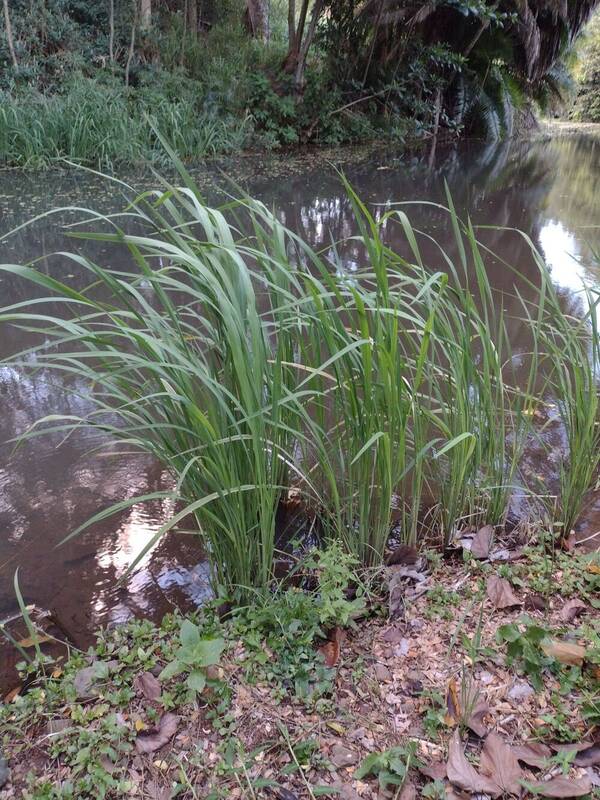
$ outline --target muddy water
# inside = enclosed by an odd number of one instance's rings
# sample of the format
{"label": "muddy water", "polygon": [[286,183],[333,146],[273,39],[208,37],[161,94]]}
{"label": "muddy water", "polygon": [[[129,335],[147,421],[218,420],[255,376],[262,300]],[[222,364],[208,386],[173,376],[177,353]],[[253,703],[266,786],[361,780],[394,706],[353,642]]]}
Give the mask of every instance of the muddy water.
{"label": "muddy water", "polygon": [[[195,537],[182,535],[163,540],[126,581],[116,585],[136,555],[173,509],[167,500],[136,505],[57,548],[57,544],[88,517],[116,501],[168,487],[170,478],[149,457],[124,454],[115,446],[112,453],[97,454],[98,436],[83,431],[64,440],[58,435],[32,440],[18,447],[5,443],[50,413],[86,413],[85,390],[80,397],[66,393],[56,377],[0,367],[0,619],[16,609],[11,579],[18,565],[25,600],[51,610],[78,643],[85,644],[99,623],[118,622],[133,614],[158,617],[171,607],[199,603],[208,595],[208,572]],[[460,213],[469,210],[475,224],[524,229],[544,253],[566,309],[578,313],[582,280],[600,285],[600,268],[594,265],[592,250],[600,247],[600,201],[600,137],[572,136],[545,141],[487,146],[473,144],[439,154],[432,168],[422,159],[389,151],[347,154],[343,168],[362,199],[380,209],[393,202],[411,200],[443,202],[446,180]],[[309,153],[294,159],[244,159],[219,165],[247,189],[275,209],[288,226],[300,232],[312,245],[325,248],[354,233],[351,210],[335,170],[325,158]],[[0,235],[48,209],[69,204],[109,211],[124,207],[120,188],[83,173],[57,172],[28,176],[0,172]],[[22,263],[34,258],[55,278],[77,283],[81,275],[65,257],[51,254],[74,245],[66,241],[64,224],[77,218],[77,212],[44,218],[0,242],[0,262]],[[535,272],[525,241],[512,231],[481,232],[490,248],[533,280]],[[406,207],[415,227],[430,233],[452,254],[455,250],[444,214],[435,205]],[[0,306],[30,299],[32,287],[4,277],[0,283]],[[0,332],[0,357],[28,345],[27,334],[4,327]],[[224,178],[217,167],[197,173],[208,197],[214,197]],[[515,277],[500,261],[490,266],[493,285],[510,292]],[[592,498],[581,527],[589,535],[600,529],[600,503]],[[348,271],[360,266],[361,255],[350,243],[341,249]],[[517,324],[511,331],[514,352],[529,348]],[[443,266],[435,247],[424,246],[424,256],[432,267]],[[106,264],[103,247],[86,245],[88,254]],[[391,245],[400,247],[401,234],[391,225],[386,234]],[[122,266],[126,255],[111,250],[111,265]],[[137,187],[147,185],[149,179],[134,175],[130,180]]]}

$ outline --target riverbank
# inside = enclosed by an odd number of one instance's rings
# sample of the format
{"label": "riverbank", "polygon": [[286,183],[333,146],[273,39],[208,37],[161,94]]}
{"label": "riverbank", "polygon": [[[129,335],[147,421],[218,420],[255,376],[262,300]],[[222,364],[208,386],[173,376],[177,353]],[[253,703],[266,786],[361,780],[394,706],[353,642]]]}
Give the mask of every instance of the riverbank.
{"label": "riverbank", "polygon": [[[266,606],[239,612],[221,623],[209,607],[192,618],[197,630],[177,614],[167,616],[159,627],[142,620],[102,632],[94,649],[45,666],[46,677],[12,691],[1,708],[2,746],[10,772],[0,797],[45,800],[64,798],[278,798],[285,800],[324,797],[364,800],[388,798],[492,796],[597,797],[600,783],[600,626],[598,616],[600,580],[599,555],[550,550],[541,532],[523,528],[492,544],[485,528],[444,559],[436,552],[398,551],[394,565],[377,574],[363,574],[347,625],[330,628],[328,642],[319,635],[323,596],[300,589],[281,590]],[[181,645],[215,656],[195,662],[182,656]],[[207,677],[207,687],[189,690],[189,669]],[[162,671],[177,657],[186,661],[179,678]],[[324,565],[314,574],[322,590]],[[34,655],[33,642],[22,643],[29,655]]]}
{"label": "riverbank", "polygon": [[540,122],[540,129],[542,134],[553,137],[572,136],[577,136],[584,135],[600,140],[600,123],[584,122],[577,122],[566,120],[542,119]]}

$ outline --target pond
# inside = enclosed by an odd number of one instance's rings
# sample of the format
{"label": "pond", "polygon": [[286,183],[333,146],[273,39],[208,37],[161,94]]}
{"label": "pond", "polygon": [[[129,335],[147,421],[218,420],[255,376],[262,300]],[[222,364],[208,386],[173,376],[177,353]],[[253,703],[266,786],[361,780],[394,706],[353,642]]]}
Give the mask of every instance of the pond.
{"label": "pond", "polygon": [[[157,618],[174,607],[199,603],[209,594],[207,568],[195,536],[168,536],[123,582],[119,582],[138,552],[173,510],[170,500],[133,506],[57,548],[58,543],[91,515],[119,500],[154,491],[169,484],[169,477],[148,456],[96,452],[99,435],[83,431],[64,440],[56,434],[16,445],[7,443],[43,416],[54,413],[85,413],[86,398],[67,393],[57,380],[0,366],[0,620],[16,610],[13,577],[16,567],[26,601],[51,610],[76,644],[86,646],[98,624],[117,623],[134,614]],[[453,247],[446,217],[435,204],[445,202],[445,181],[460,215],[469,212],[476,226],[501,226],[504,230],[481,231],[485,241],[500,258],[490,265],[493,286],[510,292],[515,278],[502,259],[534,281],[535,271],[526,241],[512,229],[524,230],[544,254],[566,310],[579,314],[582,282],[600,284],[600,267],[594,264],[593,249],[600,253],[600,174],[600,139],[586,133],[530,142],[485,145],[473,143],[438,153],[435,161],[390,150],[346,152],[342,168],[363,201],[382,210],[391,202],[417,200],[432,203],[405,207],[415,227],[432,235],[452,254]],[[228,187],[226,175],[278,212],[284,222],[316,246],[326,248],[354,233],[350,206],[333,163],[338,157],[308,152],[297,157],[247,158],[216,164],[197,172],[209,200],[218,197],[217,186]],[[120,186],[80,170],[40,174],[0,173],[0,235],[57,206],[74,205],[108,212],[124,208]],[[64,256],[50,255],[74,245],[66,240],[64,225],[78,215],[74,211],[44,217],[0,242],[0,263],[22,263],[35,258],[53,277],[70,282],[74,266]],[[31,287],[3,277],[0,283],[1,306],[28,300]],[[27,333],[5,328],[0,339],[0,357],[28,346]],[[582,535],[590,536],[600,528],[600,500],[593,497],[581,523]],[[342,251],[347,270],[359,268],[361,256],[349,242]],[[510,331],[514,352],[528,351],[516,321]],[[424,247],[424,258],[431,267],[443,266],[434,245]],[[556,469],[560,443],[549,442],[552,458],[544,460],[544,469]],[[87,246],[87,253],[101,262],[107,257],[100,245]],[[136,187],[151,185],[149,177],[129,177]],[[540,462],[543,454],[532,449],[527,458],[533,463]],[[390,228],[387,240],[400,248],[400,239]],[[122,256],[113,249],[110,263],[117,267]]]}

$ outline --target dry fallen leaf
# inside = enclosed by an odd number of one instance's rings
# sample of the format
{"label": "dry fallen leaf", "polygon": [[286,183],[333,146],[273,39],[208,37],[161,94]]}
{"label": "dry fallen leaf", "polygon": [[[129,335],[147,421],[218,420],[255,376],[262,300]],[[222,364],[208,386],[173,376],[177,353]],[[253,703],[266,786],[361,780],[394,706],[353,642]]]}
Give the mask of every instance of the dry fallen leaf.
{"label": "dry fallen leaf", "polygon": [[529,785],[535,793],[544,797],[559,798],[569,798],[585,796],[591,792],[592,788],[591,780],[587,775],[576,779],[572,779],[559,775],[546,782],[539,782]]}
{"label": "dry fallen leaf", "polygon": [[22,685],[18,685],[7,693],[4,698],[4,703],[9,704],[7,703],[13,702],[20,693],[22,689]]}
{"label": "dry fallen leaf", "polygon": [[538,742],[528,742],[521,744],[512,746],[513,752],[519,761],[535,767],[541,768],[546,766],[547,760],[552,756],[552,752],[548,746]]}
{"label": "dry fallen leaf", "polygon": [[139,753],[152,753],[159,749],[169,742],[171,738],[175,735],[179,722],[179,716],[169,713],[165,713],[161,718],[158,727],[154,732],[146,733],[140,733],[136,740],[136,748]]}
{"label": "dry fallen leaf", "polygon": [[477,559],[484,559],[488,558],[494,534],[494,527],[490,525],[486,525],[477,532],[472,540],[471,551],[472,556]]}
{"label": "dry fallen leaf", "polygon": [[47,642],[52,641],[52,637],[45,635],[36,635],[32,636],[29,636],[22,639],[17,642],[17,646],[27,649]]}
{"label": "dry fallen leaf", "polygon": [[424,775],[434,781],[437,780],[444,780],[447,776],[446,765],[441,762],[435,761],[430,764],[425,766],[417,766],[417,769]]}
{"label": "dry fallen leaf", "polygon": [[400,794],[398,800],[416,800],[417,795],[415,787],[411,781],[406,781],[401,789]]}
{"label": "dry fallen leaf", "polygon": [[600,744],[597,744],[580,751],[574,761],[575,765],[582,767],[588,767],[600,765]]}
{"label": "dry fallen leaf", "polygon": [[485,700],[482,699],[477,701],[469,717],[466,721],[467,727],[482,739],[487,734],[488,729],[483,720],[485,716],[490,712],[490,708]]}
{"label": "dry fallen leaf", "polygon": [[548,656],[564,664],[575,666],[581,666],[586,655],[586,651],[584,647],[573,643],[556,640],[549,640],[541,643],[541,647],[544,653]]}
{"label": "dry fallen leaf", "polygon": [[449,726],[455,726],[460,720],[462,712],[455,678],[453,676],[449,681],[446,694],[446,702],[447,712],[444,718],[445,724]]}
{"label": "dry fallen leaf", "polygon": [[505,579],[501,578],[496,575],[492,575],[488,580],[486,586],[486,590],[487,596],[497,609],[503,609],[515,606],[522,605],[521,601],[515,595],[509,582]]}
{"label": "dry fallen leaf", "polygon": [[587,604],[578,598],[573,598],[565,603],[560,612],[560,619],[565,622],[568,623],[572,622],[577,616],[587,610]]}
{"label": "dry fallen leaf", "polygon": [[342,630],[338,627],[336,627],[333,632],[331,639],[317,649],[323,656],[327,667],[333,667],[339,662],[342,636]]}
{"label": "dry fallen leaf", "polygon": [[600,574],[600,565],[592,563],[589,563],[587,567],[587,571],[593,574]]}
{"label": "dry fallen leaf", "polygon": [[137,675],[134,681],[134,688],[137,692],[141,692],[145,698],[153,702],[159,700],[161,693],[161,686],[157,678],[149,672],[144,672]]}
{"label": "dry fallen leaf", "polygon": [[509,745],[505,743],[497,733],[490,733],[485,741],[480,760],[480,770],[486,775],[505,793],[516,795],[520,795],[522,790],[521,780],[525,777],[516,756]]}
{"label": "dry fallen leaf", "polygon": [[455,731],[450,741],[446,768],[448,779],[457,787],[472,793],[484,793],[496,798],[500,793],[500,789],[491,779],[478,773],[465,757],[459,731]]}
{"label": "dry fallen leaf", "polygon": [[387,566],[396,565],[413,565],[417,563],[419,557],[418,552],[415,548],[405,544],[402,544],[395,548],[387,557],[385,562]]}

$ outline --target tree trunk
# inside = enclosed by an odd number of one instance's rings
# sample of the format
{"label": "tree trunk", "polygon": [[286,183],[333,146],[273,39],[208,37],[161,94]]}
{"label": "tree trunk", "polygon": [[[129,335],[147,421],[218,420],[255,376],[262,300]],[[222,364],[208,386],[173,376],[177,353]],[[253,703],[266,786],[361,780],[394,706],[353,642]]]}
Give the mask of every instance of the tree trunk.
{"label": "tree trunk", "polygon": [[292,51],[295,47],[296,23],[295,24],[296,9],[295,0],[288,0],[288,52]]}
{"label": "tree trunk", "polygon": [[187,16],[188,20],[188,27],[192,37],[196,38],[198,34],[198,5],[197,0],[188,0],[188,12]]}
{"label": "tree trunk", "polygon": [[255,38],[265,41],[267,37],[267,13],[266,0],[246,0],[246,9],[245,16],[248,29],[251,35]]}
{"label": "tree trunk", "polygon": [[304,75],[308,53],[314,38],[318,21],[324,5],[324,0],[315,0],[313,7],[309,27],[306,36],[302,40],[302,32],[298,40],[301,42],[299,50],[298,59],[294,76],[294,84],[297,91],[301,91],[304,85]]}
{"label": "tree trunk", "polygon": [[187,31],[188,22],[189,16],[189,0],[184,0],[183,17],[183,28],[181,40],[180,56],[179,61],[181,67],[184,68],[185,58],[185,50]]}
{"label": "tree trunk", "polygon": [[134,54],[136,30],[138,23],[138,0],[133,0],[133,5],[134,11],[131,29],[131,35],[129,48],[125,71],[125,85],[129,87],[129,76],[131,63]]}
{"label": "tree trunk", "polygon": [[297,26],[295,20],[295,0],[289,0],[288,14],[289,40],[288,52],[283,64],[283,71],[289,74],[295,74],[297,70],[300,57],[300,52],[305,24],[308,10],[309,0],[303,0]]}
{"label": "tree trunk", "polygon": [[16,71],[18,68],[18,63],[14,47],[14,43],[8,4],[8,0],[3,0],[4,15],[5,21],[5,28],[8,47],[12,62]]}
{"label": "tree trunk", "polygon": [[146,31],[150,29],[152,22],[152,0],[141,0],[140,19],[140,28],[142,31]]}
{"label": "tree trunk", "polygon": [[114,0],[109,0],[109,57],[111,64],[114,64]]}

